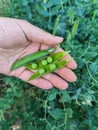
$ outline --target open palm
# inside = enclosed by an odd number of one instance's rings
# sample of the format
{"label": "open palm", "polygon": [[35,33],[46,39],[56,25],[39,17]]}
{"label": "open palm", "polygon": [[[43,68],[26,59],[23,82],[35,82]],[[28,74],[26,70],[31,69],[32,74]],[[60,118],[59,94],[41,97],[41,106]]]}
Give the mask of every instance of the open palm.
{"label": "open palm", "polygon": [[[33,71],[30,71],[28,70],[24,67],[19,68],[11,72],[10,73],[10,69],[13,63],[18,59],[28,54],[44,49],[48,48],[54,45],[56,45],[62,42],[63,39],[61,37],[57,37],[50,34],[31,24],[23,20],[20,20],[8,18],[0,18],[0,60],[0,73],[2,73],[10,76],[14,76],[19,78],[25,81],[33,74]],[[74,73],[73,73],[71,69],[75,69],[77,66],[77,65],[73,59],[72,59],[69,64],[65,67],[56,71],[57,75],[56,75],[52,73],[46,75],[42,77],[28,82],[29,83],[38,87],[45,89],[49,89],[53,87],[54,86],[60,89],[66,89],[68,86],[67,80],[68,82],[72,82],[76,81],[76,77]],[[63,58],[65,59],[69,58],[72,56],[68,55]],[[57,47],[57,51],[63,51],[61,48]]]}

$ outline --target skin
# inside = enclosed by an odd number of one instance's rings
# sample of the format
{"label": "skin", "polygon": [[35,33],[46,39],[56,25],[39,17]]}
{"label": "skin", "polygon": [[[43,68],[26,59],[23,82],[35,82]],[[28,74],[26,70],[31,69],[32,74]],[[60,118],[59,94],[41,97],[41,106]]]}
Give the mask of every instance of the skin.
{"label": "skin", "polygon": [[[25,67],[23,67],[19,68],[11,72],[10,69],[13,63],[20,58],[28,54],[44,49],[48,48],[52,46],[58,47],[56,51],[63,51],[60,47],[56,46],[63,41],[63,38],[56,36],[54,36],[29,23],[26,21],[17,19],[7,18],[2,18],[1,16],[0,21],[0,73],[3,74],[10,76],[14,76],[23,80],[27,82],[26,80],[35,72],[27,70]],[[77,77],[76,76],[73,72],[72,70],[77,68],[77,65],[73,58],[68,54],[68,55],[63,58],[65,59],[72,58],[69,64],[65,67],[56,71],[57,74],[61,76],[60,77],[55,74],[50,73],[40,78],[28,82],[28,83],[36,86],[43,89],[49,89],[53,87],[54,86],[58,88],[63,90],[67,88],[68,88],[68,82],[72,82],[76,81]]]}

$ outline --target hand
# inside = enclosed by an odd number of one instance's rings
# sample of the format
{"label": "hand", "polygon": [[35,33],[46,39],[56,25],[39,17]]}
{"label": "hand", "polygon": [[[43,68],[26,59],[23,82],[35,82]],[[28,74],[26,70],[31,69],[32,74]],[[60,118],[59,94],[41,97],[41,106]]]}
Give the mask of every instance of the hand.
{"label": "hand", "polygon": [[[63,38],[54,36],[29,23],[27,21],[15,19],[7,18],[0,18],[0,73],[5,74],[10,76],[14,76],[19,78],[25,81],[32,75],[33,71],[32,72],[26,69],[25,68],[25,67],[18,68],[18,69],[11,72],[10,73],[10,69],[12,65],[17,59],[22,57],[28,54],[38,51],[42,49],[48,48],[51,46],[56,45],[62,42],[63,40]],[[29,83],[43,89],[49,89],[53,87],[54,86],[60,89],[66,89],[68,86],[67,80],[68,82],[72,82],[76,81],[76,77],[74,73],[73,73],[71,69],[75,69],[77,66],[77,65],[73,59],[72,59],[69,64],[65,67],[56,71],[57,74],[61,76],[60,77],[56,75],[51,73],[44,76],[40,78],[27,82]],[[71,57],[69,54],[68,55],[64,57],[66,59]],[[58,51],[63,51],[62,49],[58,47],[57,50]]]}

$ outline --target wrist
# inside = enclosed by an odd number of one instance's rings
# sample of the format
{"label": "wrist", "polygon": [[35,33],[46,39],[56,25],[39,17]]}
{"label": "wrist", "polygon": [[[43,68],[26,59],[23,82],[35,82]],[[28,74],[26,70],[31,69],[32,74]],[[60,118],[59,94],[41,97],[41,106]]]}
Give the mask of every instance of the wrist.
{"label": "wrist", "polygon": [[0,52],[0,73],[5,74],[6,70],[5,61],[2,55],[1,54]]}
{"label": "wrist", "polygon": [[0,73],[4,74],[8,74],[9,72],[8,73],[9,68],[8,70],[9,64],[8,57],[6,57],[5,49],[0,48]]}
{"label": "wrist", "polygon": [[0,48],[3,48],[4,44],[4,35],[5,35],[2,27],[1,26],[0,24]]}

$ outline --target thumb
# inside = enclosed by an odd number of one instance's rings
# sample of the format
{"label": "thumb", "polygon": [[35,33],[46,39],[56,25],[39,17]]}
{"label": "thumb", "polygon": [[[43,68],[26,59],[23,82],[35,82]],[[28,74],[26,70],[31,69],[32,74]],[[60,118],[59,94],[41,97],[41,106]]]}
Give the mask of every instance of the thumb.
{"label": "thumb", "polygon": [[39,28],[33,25],[26,21],[22,20],[18,20],[18,23],[25,35],[28,40],[30,41],[39,43],[48,45],[52,46],[50,45],[55,45],[61,43],[63,40],[63,38],[61,37],[51,35],[53,34],[48,33],[43,30],[42,30]]}

